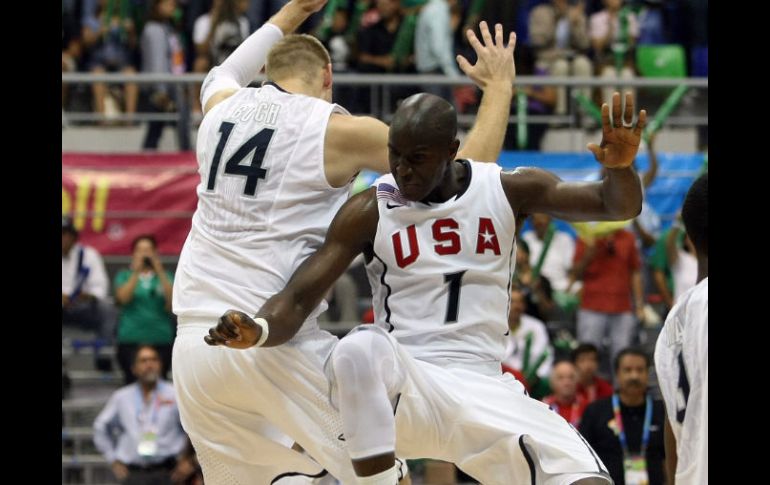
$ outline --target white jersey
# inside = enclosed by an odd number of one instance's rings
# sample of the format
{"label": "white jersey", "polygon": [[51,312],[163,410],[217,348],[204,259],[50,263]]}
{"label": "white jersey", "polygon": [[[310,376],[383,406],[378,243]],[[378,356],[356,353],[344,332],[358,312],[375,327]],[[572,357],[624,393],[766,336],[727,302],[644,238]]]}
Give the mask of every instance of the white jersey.
{"label": "white jersey", "polygon": [[513,212],[502,188],[499,165],[471,161],[468,166],[468,186],[446,202],[429,204],[408,201],[401,196],[394,179],[390,174],[380,177],[375,183],[378,201],[379,219],[374,245],[374,256],[366,267],[372,290],[376,324],[389,331],[415,358],[435,363],[450,362],[469,364],[486,362],[500,371],[500,363],[505,353],[510,284],[514,263],[515,220]]}
{"label": "white jersey", "polygon": [[[268,298],[282,289],[296,268],[321,245],[333,216],[349,196],[350,184],[336,189],[328,184],[324,170],[324,140],[329,117],[334,112],[347,113],[343,108],[316,98],[288,93],[269,83],[261,88],[243,88],[214,107],[205,117],[200,127],[197,143],[197,156],[201,181],[197,188],[198,202],[191,229],[181,254],[174,285],[173,310],[181,318],[211,319],[212,324],[229,308],[254,314]],[[313,320],[326,306],[323,302],[307,320]]]}
{"label": "white jersey", "polygon": [[660,388],[663,395],[669,420],[677,443],[677,455],[676,484],[708,484],[708,277],[680,297],[670,312],[656,344],[654,359]]}

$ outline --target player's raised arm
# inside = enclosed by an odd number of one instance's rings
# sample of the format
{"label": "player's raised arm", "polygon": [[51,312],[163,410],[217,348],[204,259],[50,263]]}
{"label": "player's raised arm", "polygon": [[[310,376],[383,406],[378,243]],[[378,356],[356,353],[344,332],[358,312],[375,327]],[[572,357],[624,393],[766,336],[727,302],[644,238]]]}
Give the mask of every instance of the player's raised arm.
{"label": "player's raised arm", "polygon": [[466,138],[464,144],[458,153],[458,158],[470,158],[477,161],[496,162],[500,154],[507,128],[515,77],[514,51],[516,43],[516,34],[510,31],[507,45],[505,45],[502,25],[496,23],[494,41],[485,21],[479,24],[483,42],[478,39],[471,29],[466,32],[468,40],[477,55],[477,62],[472,66],[464,56],[458,55],[457,59],[461,69],[484,92],[474,125]]}
{"label": "player's raised arm", "polygon": [[501,175],[503,186],[513,209],[516,214],[547,213],[567,221],[626,220],[637,216],[641,210],[642,193],[640,180],[632,165],[639,146],[642,131],[646,123],[646,111],[642,110],[635,126],[633,122],[634,107],[632,94],[626,93],[625,116],[621,115],[620,93],[615,92],[612,101],[613,120],[610,124],[610,107],[605,103],[602,107],[603,138],[599,145],[592,143],[588,146],[598,161],[606,168],[603,180],[598,182],[565,182],[551,172],[536,168],[521,168]]}
{"label": "player's raised arm", "polygon": [[323,246],[298,267],[284,289],[266,302],[253,319],[242,312],[231,310],[223,315],[216,326],[211,328],[204,340],[211,345],[225,345],[232,348],[244,349],[256,345],[263,336],[263,327],[255,320],[264,319],[263,324],[269,329],[267,338],[260,345],[269,347],[283,344],[296,334],[309,314],[314,310],[336,281],[345,271],[353,260],[374,238],[379,218],[376,197],[372,188],[349,199],[341,208],[333,220]]}
{"label": "player's raised arm", "polygon": [[254,80],[263,68],[268,54],[272,46],[284,36],[292,32],[302,24],[309,16],[318,11],[326,4],[328,0],[291,0],[284,6],[267,22],[250,36],[219,66],[214,67],[208,74],[203,83],[201,90],[201,104],[204,108],[204,114],[239,89],[246,86]]}

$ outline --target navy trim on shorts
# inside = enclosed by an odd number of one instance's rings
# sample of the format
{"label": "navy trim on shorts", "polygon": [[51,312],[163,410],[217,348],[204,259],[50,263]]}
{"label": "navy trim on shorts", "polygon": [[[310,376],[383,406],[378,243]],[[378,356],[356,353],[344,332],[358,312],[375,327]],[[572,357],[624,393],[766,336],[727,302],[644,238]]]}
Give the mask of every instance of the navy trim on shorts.
{"label": "navy trim on shorts", "polygon": [[534,462],[527,449],[523,441],[524,435],[520,435],[519,441],[519,445],[526,460],[530,469],[531,483],[532,485],[536,485],[536,471],[535,467]]}
{"label": "navy trim on shorts", "polygon": [[386,317],[385,321],[390,327],[388,333],[392,332],[395,327],[391,324],[390,320],[391,316],[391,311],[388,302],[388,300],[392,293],[392,289],[385,281],[385,277],[388,269],[387,264],[375,253],[377,252],[372,251],[373,257],[380,261],[383,266],[383,271],[381,275],[380,280],[381,284],[387,289],[387,293],[384,302],[384,308],[386,312]]}
{"label": "navy trim on shorts", "polygon": [[283,478],[293,476],[305,476],[311,478],[319,478],[324,476],[328,474],[328,470],[324,469],[320,473],[313,475],[306,474],[299,472],[289,472],[281,474],[276,477],[271,481],[271,485]]}

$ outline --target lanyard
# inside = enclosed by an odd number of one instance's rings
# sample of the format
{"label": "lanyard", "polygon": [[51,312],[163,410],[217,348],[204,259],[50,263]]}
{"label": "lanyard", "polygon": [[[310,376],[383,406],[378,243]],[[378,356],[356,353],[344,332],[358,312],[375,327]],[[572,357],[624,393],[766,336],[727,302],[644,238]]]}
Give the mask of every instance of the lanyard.
{"label": "lanyard", "polygon": [[[619,432],[619,437],[624,454],[626,456],[630,455],[626,436],[621,416],[619,398],[617,393],[614,393],[612,397],[613,408],[615,419]],[[652,413],[652,397],[648,394],[646,398],[645,416],[644,420],[641,444],[641,448],[640,455],[644,456],[649,442]]]}
{"label": "lanyard", "polygon": [[[160,405],[160,398],[159,394],[160,384],[158,384],[155,390],[151,394],[151,399],[150,408],[148,413],[144,401],[141,386],[137,384],[137,393],[138,397],[137,404],[137,418],[141,427],[146,429],[150,424],[150,429],[157,429],[158,410]],[[149,419],[147,419],[147,414],[149,414]]]}

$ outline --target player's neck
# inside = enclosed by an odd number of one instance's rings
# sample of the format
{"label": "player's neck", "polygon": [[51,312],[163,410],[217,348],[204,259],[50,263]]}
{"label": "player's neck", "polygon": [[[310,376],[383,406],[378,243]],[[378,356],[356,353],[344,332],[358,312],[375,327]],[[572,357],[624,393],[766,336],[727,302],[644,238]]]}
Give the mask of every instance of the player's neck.
{"label": "player's neck", "polygon": [[319,98],[320,95],[315,87],[311,86],[299,79],[295,78],[291,78],[275,81],[273,81],[275,85],[279,86],[282,90],[292,94],[302,94],[307,96]]}
{"label": "player's neck", "polygon": [[434,189],[422,202],[432,202],[441,203],[445,202],[459,193],[468,174],[465,165],[453,159],[453,161],[447,165],[442,181],[439,186]]}

